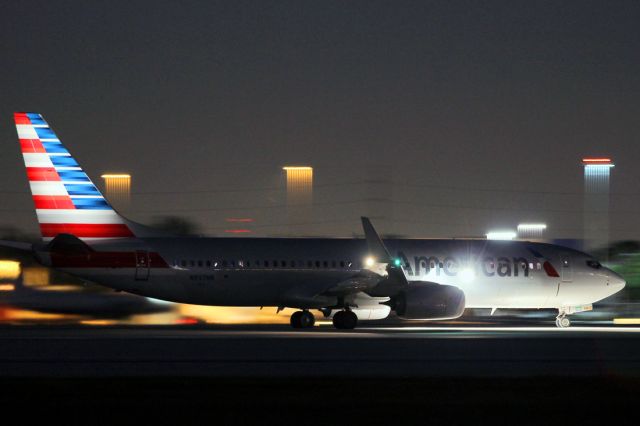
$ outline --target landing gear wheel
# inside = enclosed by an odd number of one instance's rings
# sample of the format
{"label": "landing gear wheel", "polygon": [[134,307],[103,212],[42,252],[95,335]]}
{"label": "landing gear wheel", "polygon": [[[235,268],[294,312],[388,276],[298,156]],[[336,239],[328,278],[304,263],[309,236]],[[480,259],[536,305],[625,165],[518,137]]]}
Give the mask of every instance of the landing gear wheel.
{"label": "landing gear wheel", "polygon": [[290,323],[293,329],[294,328],[302,328],[301,319],[303,312],[301,311],[296,311],[291,315],[290,319]]}
{"label": "landing gear wheel", "polygon": [[353,329],[356,327],[358,320],[356,314],[351,311],[339,311],[334,315],[333,320],[334,327],[337,329]]}
{"label": "landing gear wheel", "polygon": [[559,328],[566,328],[570,326],[571,324],[570,319],[565,316],[561,317],[558,317],[556,320],[556,326]]}
{"label": "landing gear wheel", "polygon": [[315,317],[310,312],[306,311],[297,311],[292,314],[290,319],[290,323],[293,328],[311,328],[315,323]]}
{"label": "landing gear wheel", "polygon": [[314,326],[315,322],[315,318],[313,314],[308,311],[302,311],[302,313],[300,317],[300,320],[301,328],[310,328]]}

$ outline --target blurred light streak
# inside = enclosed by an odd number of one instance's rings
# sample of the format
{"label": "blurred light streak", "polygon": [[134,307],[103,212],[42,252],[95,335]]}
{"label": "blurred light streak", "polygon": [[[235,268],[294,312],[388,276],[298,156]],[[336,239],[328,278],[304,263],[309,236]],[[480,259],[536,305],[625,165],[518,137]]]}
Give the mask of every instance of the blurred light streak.
{"label": "blurred light streak", "polygon": [[99,326],[107,326],[114,325],[118,324],[118,322],[114,320],[100,319],[92,319],[90,320],[82,320],[81,319],[80,324],[84,325]]}
{"label": "blurred light streak", "polygon": [[15,289],[15,285],[11,283],[2,283],[4,284],[0,284],[0,291],[14,291]]}
{"label": "blurred light streak", "polygon": [[50,281],[50,271],[48,268],[40,267],[24,267],[23,270],[23,285],[31,287],[41,287],[49,285]]}
{"label": "blurred light streak", "polygon": [[251,307],[228,307],[212,306],[190,305],[178,305],[178,310],[179,314],[185,317],[197,318],[211,324],[288,324],[292,313],[296,311],[295,309],[286,309],[277,314],[275,307],[271,308],[267,307],[263,309]]}
{"label": "blurred light streak", "polygon": [[613,323],[617,325],[640,325],[640,318],[613,318]]}
{"label": "blurred light streak", "polygon": [[21,272],[20,262],[11,260],[0,260],[0,279],[16,279],[20,276]]}
{"label": "blurred light streak", "polygon": [[516,232],[512,231],[491,231],[486,234],[486,238],[489,240],[513,240],[517,236]]}

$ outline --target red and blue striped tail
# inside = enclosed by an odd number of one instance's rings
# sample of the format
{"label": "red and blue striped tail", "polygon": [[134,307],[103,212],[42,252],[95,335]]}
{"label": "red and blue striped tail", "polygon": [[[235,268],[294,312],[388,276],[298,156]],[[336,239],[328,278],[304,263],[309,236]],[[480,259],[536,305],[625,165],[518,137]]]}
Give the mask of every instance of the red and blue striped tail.
{"label": "red and blue striped tail", "polygon": [[127,221],[114,210],[73,157],[40,114],[26,112],[15,112],[14,117],[19,139],[43,240],[49,241],[59,234],[71,234],[87,242],[106,239],[135,237]]}

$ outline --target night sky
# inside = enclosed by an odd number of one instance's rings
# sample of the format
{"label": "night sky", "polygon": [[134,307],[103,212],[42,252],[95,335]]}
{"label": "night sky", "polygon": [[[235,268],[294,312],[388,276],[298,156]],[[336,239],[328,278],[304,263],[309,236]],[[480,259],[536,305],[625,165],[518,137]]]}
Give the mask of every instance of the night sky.
{"label": "night sky", "polygon": [[227,217],[253,217],[255,236],[287,233],[281,165],[307,164],[315,167],[314,217],[294,228],[296,234],[346,236],[361,233],[359,215],[381,216],[379,231],[415,237],[479,236],[492,227],[513,228],[520,221],[547,221],[551,238],[582,236],[582,156],[609,155],[617,162],[612,176],[611,227],[612,239],[640,239],[640,1],[302,1],[167,2],[2,1],[0,9],[0,223],[36,233],[36,222],[12,117],[14,111],[40,111],[95,182],[106,171],[127,171],[133,175],[133,202],[128,215],[146,224],[161,215],[179,215],[197,222],[203,233],[223,236]]}

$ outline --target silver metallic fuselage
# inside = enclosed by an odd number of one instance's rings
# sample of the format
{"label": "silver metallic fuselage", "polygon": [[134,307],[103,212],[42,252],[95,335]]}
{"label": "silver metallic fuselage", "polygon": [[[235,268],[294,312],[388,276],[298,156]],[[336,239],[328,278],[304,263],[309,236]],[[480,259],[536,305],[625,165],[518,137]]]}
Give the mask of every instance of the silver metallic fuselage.
{"label": "silver metallic fuselage", "polygon": [[[137,256],[155,252],[165,261],[163,266],[152,260],[135,267],[59,267],[67,272],[113,288],[168,301],[205,305],[319,307],[330,305],[334,299],[325,293],[340,283],[367,270],[368,247],[363,239],[282,238],[151,238],[130,240],[115,240],[91,246],[97,251],[138,252]],[[456,286],[465,293],[467,308],[553,308],[590,304],[614,294],[624,287],[624,279],[605,267],[593,268],[586,263],[594,258],[582,252],[549,244],[513,241],[411,239],[384,240],[391,254],[399,261],[409,282],[425,281]]]}

